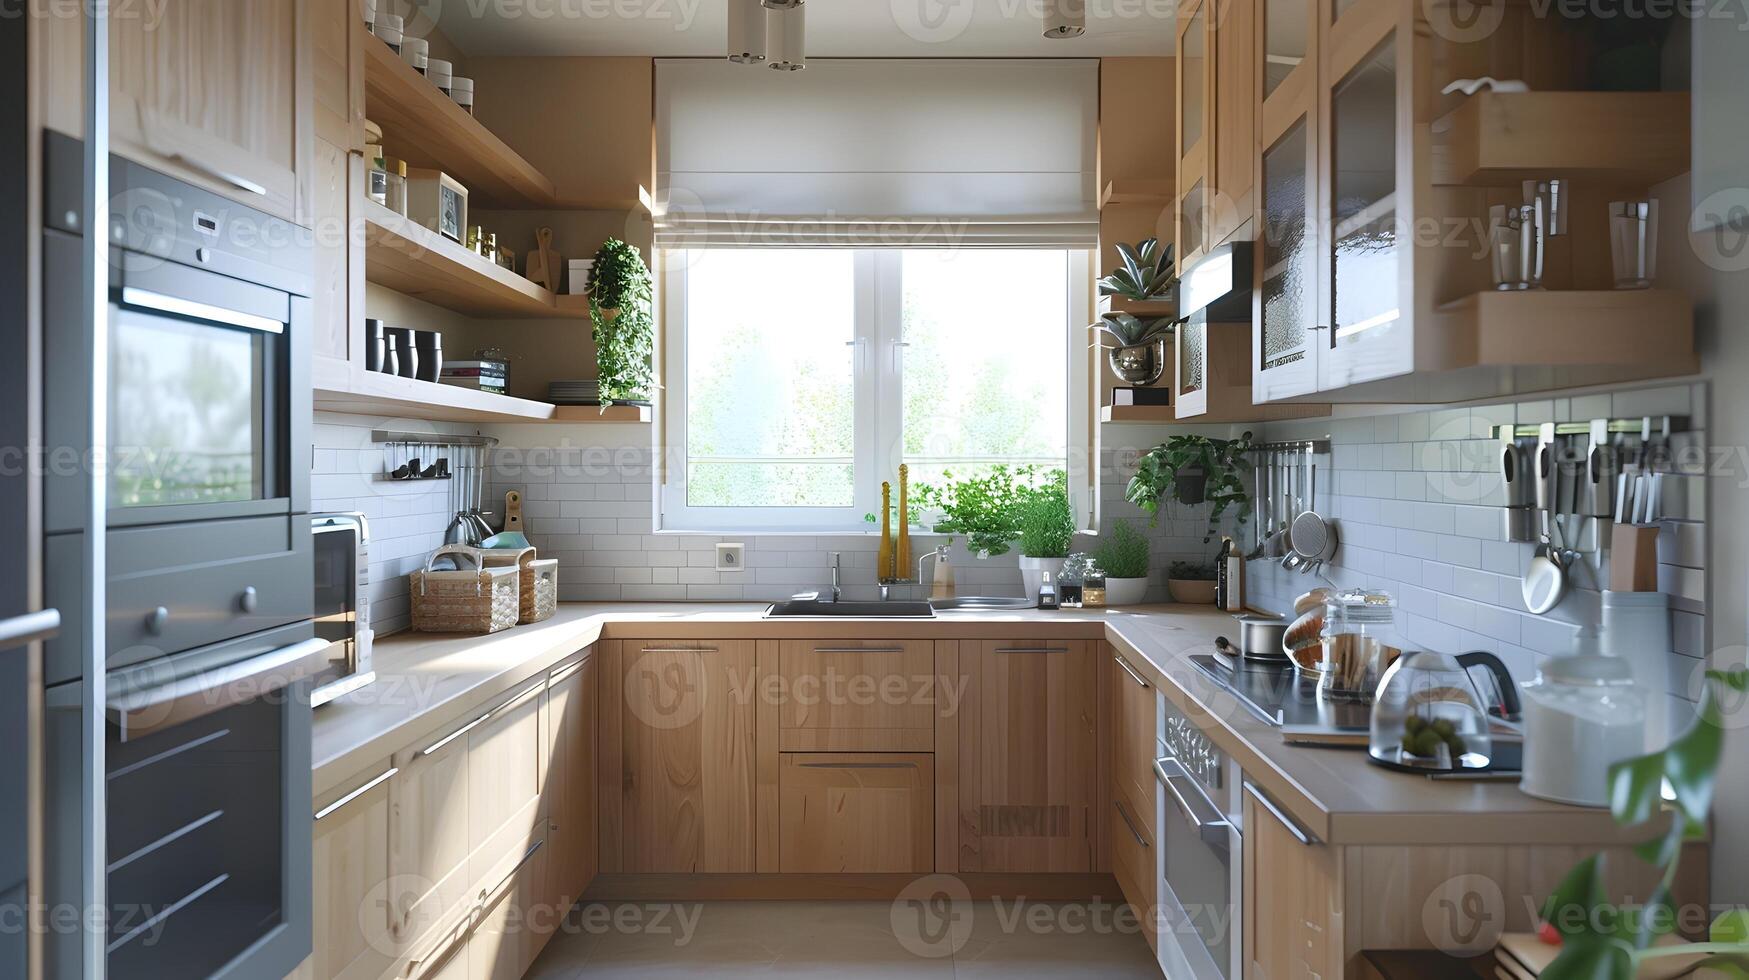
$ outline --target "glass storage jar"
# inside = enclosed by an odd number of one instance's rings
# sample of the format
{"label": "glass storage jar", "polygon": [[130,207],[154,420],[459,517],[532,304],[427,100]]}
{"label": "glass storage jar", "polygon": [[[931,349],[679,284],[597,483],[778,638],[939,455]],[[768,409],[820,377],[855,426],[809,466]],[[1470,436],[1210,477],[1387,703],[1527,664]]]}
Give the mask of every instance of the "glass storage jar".
{"label": "glass storage jar", "polygon": [[1081,594],[1083,608],[1103,608],[1106,604],[1106,575],[1095,561],[1089,560],[1084,576]]}
{"label": "glass storage jar", "polygon": [[1073,553],[1064,559],[1064,564],[1058,575],[1059,607],[1064,608],[1081,608],[1083,604],[1083,590],[1086,572],[1092,560],[1086,555],[1081,553]]}
{"label": "glass storage jar", "polygon": [[379,203],[402,217],[406,217],[408,213],[408,194],[407,165],[404,160],[384,157],[380,160],[385,172],[384,200]]}
{"label": "glass storage jar", "polygon": [[1326,603],[1322,658],[1318,669],[1320,696],[1333,699],[1372,702],[1383,673],[1401,656],[1403,645],[1395,630],[1395,602],[1390,594],[1378,591],[1356,590],[1332,595]]}
{"label": "glass storage jar", "polygon": [[1383,675],[1371,713],[1369,745],[1370,760],[1390,768],[1440,771],[1487,768],[1492,758],[1491,724],[1485,703],[1464,663],[1452,655],[1420,650],[1398,658]]}

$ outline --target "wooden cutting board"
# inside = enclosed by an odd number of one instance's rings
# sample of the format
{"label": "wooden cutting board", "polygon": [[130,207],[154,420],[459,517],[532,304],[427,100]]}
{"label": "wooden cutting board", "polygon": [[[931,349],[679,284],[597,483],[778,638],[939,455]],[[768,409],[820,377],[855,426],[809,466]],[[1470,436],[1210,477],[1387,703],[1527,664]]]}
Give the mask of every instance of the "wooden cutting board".
{"label": "wooden cutting board", "polygon": [[503,528],[504,532],[522,532],[524,529],[521,511],[522,496],[519,491],[512,490],[505,493],[505,520]]}

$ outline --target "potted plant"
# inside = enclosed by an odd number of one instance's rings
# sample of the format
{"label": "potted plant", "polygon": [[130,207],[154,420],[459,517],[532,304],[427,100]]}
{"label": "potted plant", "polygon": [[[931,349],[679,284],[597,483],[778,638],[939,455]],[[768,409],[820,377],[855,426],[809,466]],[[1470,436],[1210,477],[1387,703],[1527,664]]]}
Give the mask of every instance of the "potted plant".
{"label": "potted plant", "polygon": [[1174,245],[1168,244],[1162,248],[1157,238],[1147,238],[1133,246],[1126,243],[1116,245],[1122,263],[1121,267],[1098,281],[1100,296],[1116,296],[1135,301],[1161,301],[1171,298],[1177,280],[1174,269]]}
{"label": "potted plant", "polygon": [[1096,550],[1095,560],[1106,576],[1106,602],[1112,606],[1135,605],[1144,601],[1148,585],[1150,545],[1146,537],[1124,520],[1116,521],[1106,539]]}
{"label": "potted plant", "polygon": [[1189,505],[1211,504],[1204,540],[1205,545],[1211,541],[1228,509],[1237,507],[1237,521],[1242,524],[1250,518],[1251,501],[1242,480],[1243,456],[1251,448],[1252,434],[1247,432],[1237,439],[1225,440],[1196,435],[1175,435],[1140,458],[1136,471],[1126,490],[1126,498],[1150,514],[1152,522],[1157,520],[1160,500],[1168,494],[1180,503]]}
{"label": "potted plant", "polygon": [[608,239],[597,251],[591,273],[588,302],[598,363],[600,398],[603,409],[614,404],[648,404],[654,384],[652,364],[653,337],[652,278],[637,248],[617,239]]}
{"label": "potted plant", "polygon": [[[914,487],[915,513],[932,512],[940,516],[929,528],[936,534],[965,535],[969,552],[981,559],[1006,554],[1020,535],[1018,519],[1021,506],[1034,495],[1052,488],[1066,496],[1066,472],[1058,469],[1043,474],[1034,466],[1011,467],[996,464],[986,475],[956,480],[951,472],[944,472],[946,482],[939,486],[920,483]],[[870,514],[864,519],[876,523],[876,518]]]}
{"label": "potted plant", "polygon": [[1152,385],[1162,376],[1167,362],[1164,343],[1173,336],[1178,320],[1172,317],[1138,317],[1130,313],[1121,311],[1104,314],[1093,329],[1103,336],[1099,344],[1107,349],[1109,363],[1114,373],[1127,384],[1138,386]]}
{"label": "potted plant", "polygon": [[1172,563],[1169,569],[1168,588],[1173,601],[1186,604],[1214,604],[1216,587],[1216,571],[1214,565],[1200,562],[1179,561]]}
{"label": "potted plant", "polygon": [[1075,528],[1065,484],[1054,482],[1030,494],[1020,503],[1017,513],[1018,538],[1021,554],[1019,564],[1027,596],[1036,595],[1047,577],[1055,582],[1068,554]]}

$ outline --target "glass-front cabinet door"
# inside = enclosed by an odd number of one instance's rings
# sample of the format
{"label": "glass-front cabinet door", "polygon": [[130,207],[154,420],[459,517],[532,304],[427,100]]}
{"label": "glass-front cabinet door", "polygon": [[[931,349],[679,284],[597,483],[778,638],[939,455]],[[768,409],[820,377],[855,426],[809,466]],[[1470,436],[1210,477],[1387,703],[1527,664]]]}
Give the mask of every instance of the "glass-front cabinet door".
{"label": "glass-front cabinet door", "polygon": [[1317,220],[1318,126],[1318,0],[1263,0],[1256,25],[1259,78],[1257,121],[1261,152],[1257,178],[1259,222],[1254,266],[1252,368],[1253,401],[1260,403],[1310,394],[1318,390],[1318,357],[1321,339],[1319,260],[1320,227]]}
{"label": "glass-front cabinet door", "polygon": [[1323,327],[1317,369],[1320,389],[1331,390],[1399,375],[1412,370],[1414,346],[1408,309],[1414,292],[1409,278],[1411,247],[1402,235],[1411,210],[1409,196],[1409,153],[1403,152],[1408,91],[1402,60],[1407,52],[1399,41],[1397,5],[1389,0],[1355,0],[1329,27],[1321,65],[1320,101],[1319,213],[1329,216],[1319,248],[1319,327]]}
{"label": "glass-front cabinet door", "polygon": [[1176,68],[1178,93],[1177,150],[1179,158],[1177,172],[1177,209],[1175,258],[1180,275],[1206,250],[1209,146],[1211,141],[1206,137],[1210,122],[1211,60],[1209,56],[1209,6],[1223,0],[1188,0],[1179,7]]}

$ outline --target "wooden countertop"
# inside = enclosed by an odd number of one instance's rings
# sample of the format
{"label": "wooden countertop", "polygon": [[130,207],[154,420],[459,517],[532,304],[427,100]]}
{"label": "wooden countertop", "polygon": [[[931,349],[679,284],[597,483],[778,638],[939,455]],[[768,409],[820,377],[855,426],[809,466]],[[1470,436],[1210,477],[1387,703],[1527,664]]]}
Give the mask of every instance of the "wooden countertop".
{"label": "wooden countertop", "polygon": [[764,603],[565,603],[551,620],[484,637],[405,633],[382,639],[373,648],[378,682],[316,710],[313,755],[317,795],[379,767],[395,751],[457,722],[466,712],[543,674],[603,638],[884,638],[954,639],[1011,637],[1107,640],[1238,763],[1254,781],[1321,840],[1337,844],[1613,844],[1647,836],[1622,831],[1607,813],[1543,801],[1524,795],[1512,783],[1440,782],[1371,766],[1359,751],[1286,745],[1277,732],[1190,665],[1189,654],[1212,651],[1214,636],[1232,632],[1232,617],[1203,606],[1153,606],[1098,610],[987,610],[940,613],[935,619],[763,619]]}

